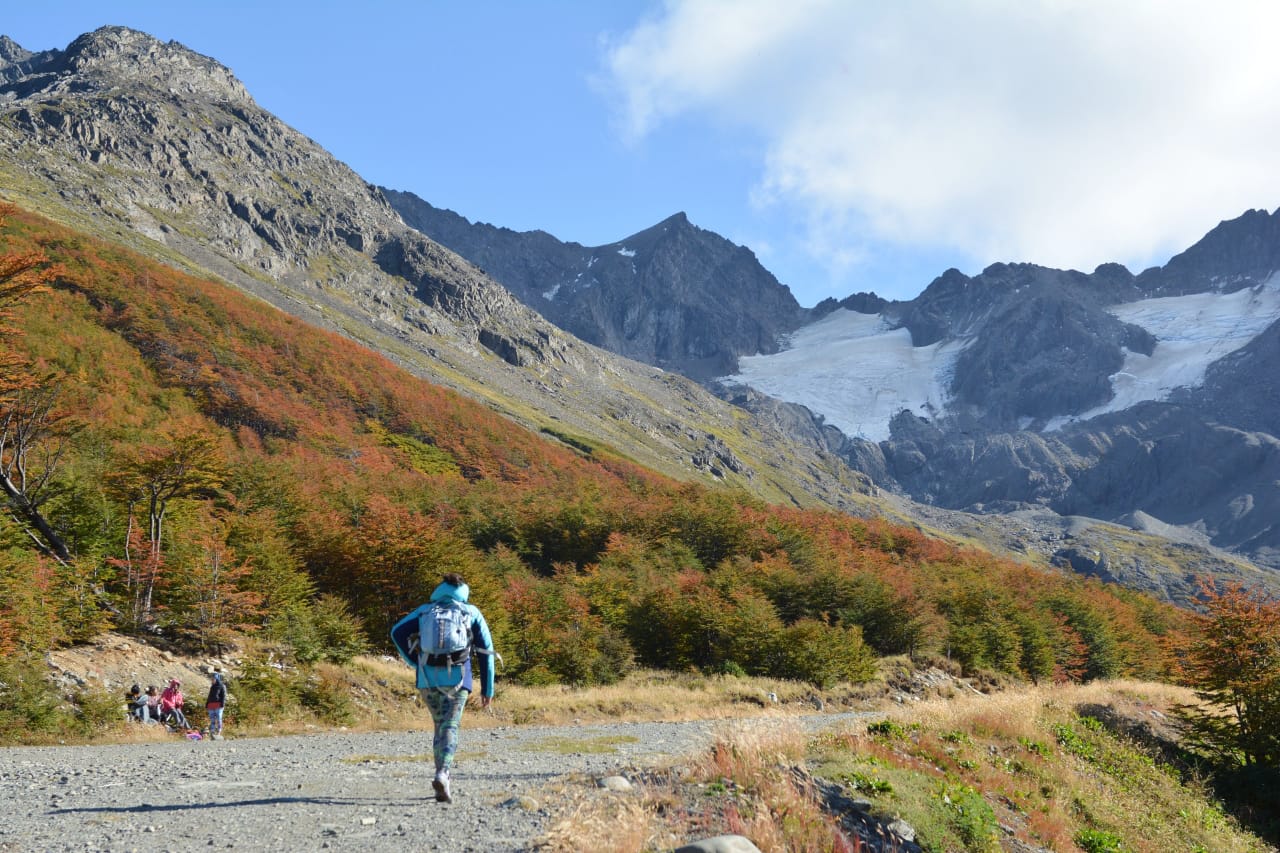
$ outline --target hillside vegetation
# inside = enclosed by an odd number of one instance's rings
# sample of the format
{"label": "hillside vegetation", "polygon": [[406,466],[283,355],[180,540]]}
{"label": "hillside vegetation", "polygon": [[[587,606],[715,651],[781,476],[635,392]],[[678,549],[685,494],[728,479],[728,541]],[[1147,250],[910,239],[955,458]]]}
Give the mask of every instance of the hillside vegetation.
{"label": "hillside vegetation", "polygon": [[523,682],[607,683],[633,665],[785,676],[822,684],[866,678],[876,654],[943,654],[966,667],[1042,679],[1165,674],[1165,641],[1182,622],[1178,612],[1121,589],[1036,571],[874,520],[767,506],[742,494],[681,484],[643,470],[607,448],[549,442],[454,394],[411,377],[381,357],[220,285],[185,276],[115,247],[21,215],[4,231],[5,253],[41,252],[58,268],[49,290],[10,305],[19,333],[8,340],[24,367],[5,404],[10,423],[27,422],[24,447],[8,444],[4,464],[14,480],[20,460],[27,493],[3,526],[1,648],[38,651],[106,628],[161,631],[209,649],[244,631],[274,640],[302,661],[347,656],[367,644],[382,649],[389,624],[429,595],[444,570],[462,572],[489,618],[510,677]]}
{"label": "hillside vegetation", "polygon": [[1170,739],[1170,709],[1190,698],[1185,690],[1141,682],[1096,682],[1015,690],[992,696],[960,696],[902,707],[885,718],[839,724],[812,738],[793,722],[778,720],[772,725],[724,727],[709,751],[648,775],[645,787],[630,797],[602,797],[585,786],[569,789],[570,803],[548,835],[547,850],[609,849],[616,852],[672,849],[690,837],[732,833],[749,837],[765,853],[902,850],[945,851],[1084,851],[1088,853],[1275,851],[1256,826],[1244,826],[1227,812]]}
{"label": "hillside vegetation", "polygon": [[[551,438],[523,429],[473,401],[422,381],[347,339],[315,328],[224,285],[188,276],[20,211],[6,209],[0,236],[0,466],[7,510],[0,521],[0,738],[7,742],[96,735],[118,724],[117,698],[86,690],[69,706],[44,683],[41,655],[112,629],[207,657],[236,649],[238,685],[257,702],[238,708],[243,722],[266,726],[313,719],[330,725],[372,719],[355,700],[386,680],[352,659],[364,651],[388,651],[388,626],[427,597],[444,571],[462,572],[493,630],[507,684],[588,686],[616,684],[639,667],[658,671],[786,680],[779,695],[853,696],[897,655],[996,683],[1177,677],[1179,650],[1195,649],[1208,662],[1239,650],[1234,640],[1201,633],[1197,618],[1125,588],[1037,570],[883,521],[769,505],[740,492],[681,483],[643,469],[612,449],[567,435]],[[1111,817],[1085,824],[1051,808],[1040,839],[1063,839],[1078,826],[1110,833]],[[1250,684],[1267,688],[1275,675],[1271,644],[1251,661]],[[1273,603],[1241,610],[1254,625],[1280,626]],[[1246,756],[1272,756],[1269,722],[1260,739],[1240,745]],[[1212,685],[1211,702],[1233,701],[1240,684]],[[1238,749],[1210,727],[1221,749]]]}

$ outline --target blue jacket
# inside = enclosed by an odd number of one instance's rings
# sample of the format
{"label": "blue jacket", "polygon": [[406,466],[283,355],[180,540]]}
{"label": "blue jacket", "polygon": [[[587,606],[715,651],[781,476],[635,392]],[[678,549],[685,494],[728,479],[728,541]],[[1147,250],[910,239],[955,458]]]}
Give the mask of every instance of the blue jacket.
{"label": "blue jacket", "polygon": [[[460,688],[474,692],[471,657],[460,666],[427,666],[411,648],[410,638],[418,633],[419,617],[431,607],[429,603],[419,607],[396,623],[391,630],[391,638],[402,659],[416,669],[416,685],[419,689],[431,687]],[[480,672],[482,696],[492,697],[494,693],[493,641],[486,620],[478,608],[468,603],[470,588],[465,584],[458,587],[442,582],[431,595],[431,602],[453,599],[463,603],[471,616],[472,647],[480,653],[476,655]]]}

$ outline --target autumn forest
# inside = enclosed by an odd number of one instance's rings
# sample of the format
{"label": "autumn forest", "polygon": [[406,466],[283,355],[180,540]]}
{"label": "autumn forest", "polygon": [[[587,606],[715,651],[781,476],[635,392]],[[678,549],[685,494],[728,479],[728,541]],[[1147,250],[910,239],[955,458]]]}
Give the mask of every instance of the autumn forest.
{"label": "autumn forest", "polygon": [[1021,565],[878,520],[767,505],[746,494],[681,483],[644,470],[609,448],[564,442],[523,429],[468,399],[420,380],[339,335],[316,329],[224,285],[195,278],[9,207],[0,234],[0,470],[7,499],[0,523],[0,655],[38,654],[107,629],[158,633],[206,651],[254,634],[302,664],[388,648],[387,627],[427,597],[445,571],[464,574],[506,660],[502,676],[526,683],[607,684],[638,666],[785,677],[822,685],[868,678],[879,655],[946,656],[969,672],[1004,673],[1032,680],[1077,680],[1124,675],[1162,678],[1174,669],[1170,650],[1189,628],[1186,614],[1135,592]]}

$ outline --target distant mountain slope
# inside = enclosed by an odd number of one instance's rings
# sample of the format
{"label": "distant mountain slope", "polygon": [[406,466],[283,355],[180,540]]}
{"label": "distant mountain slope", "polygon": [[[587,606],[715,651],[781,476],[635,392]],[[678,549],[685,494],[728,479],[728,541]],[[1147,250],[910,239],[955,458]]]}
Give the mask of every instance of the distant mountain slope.
{"label": "distant mountain slope", "polygon": [[1254,211],[1220,225],[1165,266],[1134,276],[1118,265],[1104,265],[1091,274],[999,263],[972,277],[948,270],[911,302],[884,305],[876,315],[837,310],[794,334],[788,351],[743,359],[734,381],[804,405],[854,438],[841,452],[879,484],[938,506],[986,512],[1032,507],[1128,523],[1139,516],[1170,524],[1270,566],[1280,567],[1280,331],[1280,215]]}
{"label": "distant mountain slope", "polygon": [[1227,292],[1261,284],[1280,269],[1280,211],[1268,213],[1264,210],[1249,210],[1237,218],[1221,222],[1192,246],[1170,259],[1167,264],[1144,271],[1137,278],[1137,284],[1143,293],[1149,296],[1169,296],[1204,292],[1208,290]]}
{"label": "distant mountain slope", "polygon": [[[811,434],[881,486],[942,507],[990,513],[1033,507],[1115,521],[1154,519],[1136,529],[1184,532],[1280,568],[1279,483],[1280,463],[1272,449],[1280,420],[1280,363],[1271,326],[1280,316],[1280,216],[1256,210],[1222,224],[1167,264],[1136,276],[1118,264],[1103,264],[1091,274],[1024,264],[994,264],[975,277],[949,269],[914,300],[893,304],[866,293],[804,311],[769,299],[776,287],[734,288],[707,276],[675,274],[649,260],[668,241],[689,247],[680,260],[703,257],[717,242],[678,216],[619,243],[593,249],[560,242],[542,232],[520,233],[471,222],[407,194],[386,192],[406,221],[482,265],[553,322],[607,348],[705,380],[742,385],[807,408],[849,438]],[[736,326],[711,311],[684,315],[699,320],[700,335],[660,318],[707,299],[742,318]],[[684,345],[683,358],[656,347],[659,341]],[[754,412],[777,411],[753,397]],[[719,378],[707,372],[717,365],[730,365]],[[721,353],[710,361],[695,356],[711,351]]]}
{"label": "distant mountain slope", "polygon": [[[210,58],[125,28],[107,27],[77,39],[65,49],[30,53],[8,40],[0,41],[0,195],[39,213],[187,270],[215,275],[298,317],[366,344],[417,375],[470,396],[511,419],[579,451],[605,445],[652,469],[684,480],[733,486],[770,501],[914,520],[932,532],[946,532],[1045,563],[1076,541],[1073,528],[929,510],[869,485],[865,470],[887,488],[927,496],[907,478],[915,456],[839,434],[803,409],[735,390],[715,396],[688,379],[609,354],[559,330],[461,257],[405,225],[384,195],[314,143],[257,106],[231,72]],[[635,303],[636,341],[710,369],[788,327],[795,300],[742,249],[681,221],[634,235],[637,245],[617,244],[597,262],[629,267],[632,256],[681,275],[686,262],[700,274],[682,279],[690,294],[689,307],[673,314]],[[730,342],[675,343],[709,304],[693,291],[740,265],[752,273],[742,292],[778,309],[776,316],[726,322]],[[1181,596],[1192,570],[1250,571],[1218,553],[1197,547],[1172,557],[1151,547],[1150,535],[1115,533],[1135,556],[1132,578],[1163,595]],[[849,300],[846,307],[898,310],[870,295]],[[549,242],[565,259],[552,269],[558,276],[582,259]],[[727,305],[751,303],[727,291],[720,292]],[[681,293],[658,282],[652,292]]]}
{"label": "distant mountain slope", "polygon": [[683,212],[618,242],[593,248],[562,242],[542,231],[518,232],[470,221],[451,211],[439,209],[412,194],[383,188],[383,192],[408,224],[470,260],[554,323],[581,339],[630,358],[704,380],[734,371],[739,355],[777,352],[780,336],[797,328],[807,315],[786,287],[760,265],[753,253],[689,222]]}
{"label": "distant mountain slope", "polygon": [[653,468],[687,479],[735,484],[773,500],[846,507],[862,503],[860,478],[820,448],[795,445],[687,380],[618,358],[563,333],[463,259],[404,224],[381,193],[310,140],[259,107],[227,68],[182,46],[124,28],[107,27],[78,38],[65,49],[31,53],[6,40],[0,50],[0,186],[5,197],[81,229],[124,243],[179,267],[218,275],[284,310],[373,346],[423,376],[465,392],[536,430],[618,447]]}

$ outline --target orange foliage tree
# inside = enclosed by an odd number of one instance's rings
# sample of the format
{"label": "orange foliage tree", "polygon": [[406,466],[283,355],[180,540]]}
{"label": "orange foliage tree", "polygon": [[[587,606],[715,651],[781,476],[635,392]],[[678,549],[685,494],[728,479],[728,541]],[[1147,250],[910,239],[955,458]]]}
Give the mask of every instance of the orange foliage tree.
{"label": "orange foliage tree", "polygon": [[[57,384],[52,378],[39,376],[28,358],[12,346],[20,331],[13,324],[15,307],[34,293],[46,291],[56,272],[43,251],[29,250],[0,253],[0,487],[6,498],[10,515],[42,553],[65,565],[71,559],[67,547],[41,509],[63,448],[58,438],[65,433],[58,428],[62,419],[53,406],[57,397]],[[0,229],[17,210],[14,206],[0,202]]]}
{"label": "orange foliage tree", "polygon": [[[164,566],[164,525],[171,504],[174,500],[197,495],[207,495],[219,487],[225,476],[225,461],[214,437],[187,424],[159,444],[130,448],[120,465],[109,477],[112,492],[126,503],[129,529],[126,540],[125,568],[133,602],[132,613],[136,627],[151,624],[154,591]],[[135,508],[144,505],[148,520],[145,542],[135,533]],[[145,546],[145,556],[132,553],[140,545]]]}
{"label": "orange foliage tree", "polygon": [[1241,763],[1248,767],[1280,768],[1280,603],[1257,590],[1234,584],[1219,590],[1202,583],[1206,612],[1197,619],[1201,631],[1185,651],[1184,666],[1203,706],[1184,706],[1180,713],[1188,728],[1191,741],[1219,760],[1230,764]]}
{"label": "orange foliage tree", "polygon": [[[34,293],[45,290],[55,271],[46,255],[39,251],[15,251],[0,253],[0,399],[16,388],[31,383],[28,361],[10,345],[9,340],[17,331],[12,324],[14,306]],[[0,229],[16,212],[16,207],[7,203],[0,203]]]}
{"label": "orange foliage tree", "polygon": [[[1153,640],[1178,620],[1112,589],[1037,572],[885,522],[827,512],[771,507],[747,495],[671,481],[595,446],[577,453],[518,427],[484,406],[418,379],[345,338],[316,329],[216,282],[199,280],[25,214],[15,236],[11,298],[36,290],[44,252],[64,268],[43,312],[10,300],[13,322],[41,332],[22,339],[32,363],[47,364],[77,378],[63,389],[85,421],[85,440],[74,444],[74,495],[51,502],[50,511],[74,516],[75,547],[87,564],[121,554],[119,575],[103,573],[112,595],[136,605],[120,620],[134,629],[148,625],[153,608],[189,626],[251,626],[311,647],[297,659],[320,659],[332,637],[362,629],[385,649],[387,626],[425,599],[444,570],[463,572],[512,666],[504,674],[528,680],[594,681],[615,679],[635,657],[650,665],[808,678],[819,683],[866,676],[870,653],[928,655],[952,646],[962,663],[1034,677],[1090,677],[1164,667]],[[55,634],[33,621],[0,622],[0,644]],[[19,578],[48,569],[25,542]]]}

